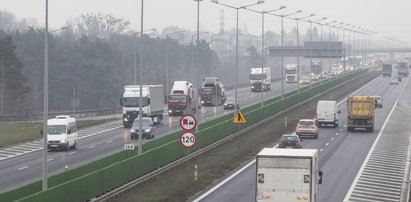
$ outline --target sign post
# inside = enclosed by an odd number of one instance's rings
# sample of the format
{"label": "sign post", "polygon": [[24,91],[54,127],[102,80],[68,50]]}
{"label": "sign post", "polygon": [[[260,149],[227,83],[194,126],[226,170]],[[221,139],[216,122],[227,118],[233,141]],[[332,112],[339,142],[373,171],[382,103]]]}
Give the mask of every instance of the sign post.
{"label": "sign post", "polygon": [[183,116],[180,120],[180,126],[184,131],[180,136],[180,144],[187,149],[187,158],[188,156],[187,165],[187,174],[188,180],[190,177],[190,172],[189,155],[190,153],[189,148],[194,147],[196,143],[196,135],[192,132],[191,131],[196,128],[197,124],[197,122],[194,116],[188,114],[188,115]]}

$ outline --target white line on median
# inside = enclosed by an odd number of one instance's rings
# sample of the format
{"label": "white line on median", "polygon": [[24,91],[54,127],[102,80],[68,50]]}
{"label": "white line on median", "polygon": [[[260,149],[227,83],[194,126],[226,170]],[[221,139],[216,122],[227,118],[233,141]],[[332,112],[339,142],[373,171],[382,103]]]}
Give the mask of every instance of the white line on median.
{"label": "white line on median", "polygon": [[326,145],[327,146],[330,144],[327,142]]}
{"label": "white line on median", "polygon": [[19,168],[18,171],[20,171],[29,167],[30,166],[26,166]]}
{"label": "white line on median", "polygon": [[95,147],[95,145],[89,147],[90,149]]}
{"label": "white line on median", "polygon": [[66,155],[76,154],[75,153],[77,152],[71,152]]}
{"label": "white line on median", "polygon": [[105,143],[110,143],[114,141],[112,140],[110,140]]}
{"label": "white line on median", "polygon": [[[367,155],[359,171],[358,172],[356,177],[351,185],[351,186],[345,197],[344,201],[348,201],[351,196],[352,192],[353,194],[354,189],[358,182],[360,177],[363,172],[368,161],[381,136],[383,131],[384,131],[385,127],[389,120],[393,112],[397,105],[398,101],[401,96],[406,85],[404,85],[398,97],[391,110],[383,124],[381,129],[380,129],[379,133]],[[407,82],[408,84],[408,80],[407,78]]]}
{"label": "white line on median", "polygon": [[198,202],[206,197],[211,193],[213,192],[220,187],[230,180],[236,176],[244,170],[256,162],[256,160],[254,159],[245,166],[240,169],[224,180],[205,193],[203,194],[199,197],[192,201],[194,202]]}
{"label": "white line on median", "polygon": [[55,159],[52,158],[50,159],[46,160],[48,161],[51,161]]}

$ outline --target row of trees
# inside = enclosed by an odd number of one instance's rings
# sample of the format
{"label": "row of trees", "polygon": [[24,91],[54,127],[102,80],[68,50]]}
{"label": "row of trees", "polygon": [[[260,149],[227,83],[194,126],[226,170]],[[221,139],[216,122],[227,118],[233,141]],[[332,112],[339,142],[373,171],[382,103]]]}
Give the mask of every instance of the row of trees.
{"label": "row of trees", "polygon": [[[174,40],[144,35],[143,53],[139,52],[139,36],[128,32],[128,23],[108,16],[100,16],[84,15],[77,23],[69,22],[77,29],[67,29],[49,34],[49,111],[71,110],[76,102],[78,110],[87,109],[113,108],[119,105],[119,99],[122,95],[122,90],[125,85],[134,83],[134,67],[136,63],[137,75],[137,85],[140,71],[143,76],[142,84],[161,84],[166,85],[166,40],[168,40],[170,83],[175,80],[191,80],[192,64],[196,64],[196,57],[192,57],[192,44],[181,44]],[[41,113],[43,108],[44,54],[44,29],[30,27],[22,30],[15,30],[0,34],[0,104],[2,114],[22,113],[25,108],[29,108],[35,113]],[[210,48],[208,43],[202,40],[199,44],[199,78],[209,75],[219,63],[218,57]],[[143,61],[143,65],[141,71],[139,65],[141,54]],[[76,101],[74,101],[74,88],[76,93]],[[98,31],[104,27],[103,33]]]}

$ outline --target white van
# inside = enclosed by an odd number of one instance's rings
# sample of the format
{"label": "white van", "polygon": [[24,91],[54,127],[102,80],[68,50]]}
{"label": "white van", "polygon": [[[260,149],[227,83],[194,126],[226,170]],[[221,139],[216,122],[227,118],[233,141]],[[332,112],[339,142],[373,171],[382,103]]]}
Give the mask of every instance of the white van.
{"label": "white van", "polygon": [[340,111],[338,108],[337,103],[336,101],[328,100],[319,100],[317,106],[316,114],[316,119],[318,126],[329,124],[333,125],[333,127],[338,127],[339,121],[339,115]]}
{"label": "white van", "polygon": [[70,116],[63,115],[65,116],[57,116],[57,117],[53,119],[49,119],[47,122],[47,139],[48,141],[47,148],[51,150],[58,149],[62,149],[67,150],[72,149],[76,149],[77,145],[78,136],[76,123],[75,118],[71,118]]}

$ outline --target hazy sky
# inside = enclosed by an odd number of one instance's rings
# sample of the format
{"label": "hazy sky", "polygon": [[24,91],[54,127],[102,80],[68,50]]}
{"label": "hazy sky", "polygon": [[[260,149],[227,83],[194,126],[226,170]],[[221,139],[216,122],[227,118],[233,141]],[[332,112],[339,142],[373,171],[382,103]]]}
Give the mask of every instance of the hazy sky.
{"label": "hazy sky", "polygon": [[[379,33],[379,36],[394,37],[407,43],[411,42],[411,0],[286,0],[267,0],[264,4],[251,7],[257,10],[271,10],[283,5],[288,7],[279,13],[286,14],[300,9],[304,11],[295,17],[302,17],[314,13],[313,21],[322,17],[327,17],[332,20],[362,27]],[[129,20],[133,29],[139,30],[140,22],[140,12],[141,0],[49,0],[49,27],[58,28],[64,25],[65,21],[72,19],[86,13],[107,13]],[[172,25],[194,30],[196,29],[196,22],[197,2],[190,0],[145,0],[144,5],[144,29],[155,28],[160,29]],[[235,10],[214,4],[209,0],[203,0],[200,4],[200,31],[207,31],[218,32],[220,25],[220,10],[224,10],[224,22],[226,30],[235,27]],[[19,18],[35,19],[43,27],[45,12],[45,0],[0,0],[0,10],[5,10],[14,14]],[[261,16],[244,10],[240,10],[240,28],[247,26],[248,32],[255,34],[261,34]],[[272,30],[277,32],[280,28],[279,18],[268,16],[266,20],[266,30]],[[236,6],[247,5],[255,2],[258,0],[219,0],[219,2]],[[288,30],[296,25],[295,20],[285,20],[285,25]],[[301,23],[299,27],[303,30],[308,28],[308,23]]]}

